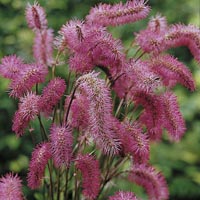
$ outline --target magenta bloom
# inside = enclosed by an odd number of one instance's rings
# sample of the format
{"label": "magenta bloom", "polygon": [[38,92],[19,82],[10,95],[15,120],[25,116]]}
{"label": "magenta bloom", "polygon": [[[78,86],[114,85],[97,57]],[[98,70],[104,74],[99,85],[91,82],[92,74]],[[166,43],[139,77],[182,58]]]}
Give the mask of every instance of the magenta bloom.
{"label": "magenta bloom", "polygon": [[10,90],[11,88],[10,95],[12,97],[18,98],[30,91],[35,84],[44,82],[45,78],[48,73],[48,71],[46,67],[40,64],[28,64],[26,65],[25,65],[24,69],[20,71],[20,72],[12,82],[10,85]]}
{"label": "magenta bloom", "polygon": [[116,192],[115,195],[109,197],[109,200],[137,200],[137,199],[134,193],[133,192],[123,191],[118,191],[120,192]]}
{"label": "magenta bloom", "polygon": [[133,0],[129,0],[131,1],[127,1],[124,5],[121,2],[117,4],[112,5],[106,4],[99,4],[98,6],[91,9],[89,14],[86,18],[89,23],[99,24],[100,25],[105,26],[109,26],[110,25],[115,26],[128,23],[132,23],[136,21],[140,20],[144,18],[149,14],[150,8],[149,7],[145,5],[145,1],[143,0],[137,1]]}
{"label": "magenta bloom", "polygon": [[36,35],[34,41],[33,51],[34,57],[37,63],[43,64],[44,65],[51,66],[53,59],[53,30],[49,29],[45,30],[39,31],[36,31]]}
{"label": "magenta bloom", "polygon": [[40,144],[38,144],[34,150],[33,149],[31,160],[29,164],[29,170],[27,178],[28,184],[28,185],[31,189],[35,189],[40,187],[42,179],[44,176],[45,168],[47,164],[49,159],[51,158],[51,153],[50,144],[46,142]]}
{"label": "magenta bloom", "polygon": [[0,178],[0,200],[23,200],[24,198],[22,192],[22,186],[21,182],[22,182],[18,176],[11,173],[10,173],[8,174],[7,174],[3,177]]}
{"label": "magenta bloom", "polygon": [[38,30],[46,29],[47,27],[47,22],[46,15],[44,9],[40,6],[38,2],[35,2],[34,5],[30,5],[28,2],[26,9],[26,18],[28,25],[31,29],[40,29]]}
{"label": "magenta bloom", "polygon": [[157,172],[152,166],[150,166],[142,164],[143,165],[134,165],[131,170],[129,176],[130,181],[134,182],[139,185],[143,187],[146,191],[149,197],[149,199],[155,199],[164,200],[168,199],[169,194],[167,184],[162,174]]}
{"label": "magenta bloom", "polygon": [[66,87],[65,80],[62,79],[58,77],[53,79],[48,83],[48,84],[43,90],[41,97],[40,106],[41,111],[45,113],[46,116],[50,115],[52,111],[54,106],[58,103],[65,91]]}
{"label": "magenta bloom", "polygon": [[69,127],[65,128],[67,127],[56,126],[55,124],[51,127],[50,142],[52,155],[54,163],[56,167],[63,167],[61,166],[69,167],[70,163],[72,159],[72,148],[73,142],[72,131]]}
{"label": "magenta bloom", "polygon": [[38,96],[33,93],[29,93],[24,97],[22,97],[20,98],[19,107],[17,111],[15,113],[13,120],[12,130],[19,136],[23,135],[24,132],[30,121],[34,119],[39,113],[39,108],[40,96]]}
{"label": "magenta bloom", "polygon": [[82,177],[82,179],[83,195],[87,198],[92,200],[96,198],[98,194],[100,189],[101,175],[100,171],[99,166],[98,160],[95,160],[93,156],[87,155],[79,155],[76,160],[76,167],[81,171],[83,179]]}
{"label": "magenta bloom", "polygon": [[110,92],[108,88],[103,80],[98,78],[98,74],[96,73],[89,73],[80,77],[77,81],[78,88],[80,92],[84,95],[86,95],[90,104],[89,105],[89,132],[97,145],[105,154],[116,154],[119,152],[120,148],[120,143],[115,134],[115,133],[112,128],[112,105],[111,101]]}
{"label": "magenta bloom", "polygon": [[4,78],[13,79],[18,75],[19,71],[23,70],[24,66],[23,61],[20,57],[18,57],[15,55],[9,55],[11,56],[6,56],[2,58],[0,66],[0,73]]}
{"label": "magenta bloom", "polygon": [[169,55],[161,55],[156,57],[155,57],[150,61],[150,65],[151,69],[160,76],[162,77],[162,81],[165,85],[169,87],[173,87],[176,83],[180,83],[187,88],[193,91],[195,90],[195,83],[193,79],[191,71],[182,63],[180,62],[175,58]]}
{"label": "magenta bloom", "polygon": [[171,92],[167,92],[163,95],[164,109],[164,127],[167,129],[171,139],[177,141],[179,141],[185,132],[186,130],[185,122],[179,108],[177,100],[175,95]]}

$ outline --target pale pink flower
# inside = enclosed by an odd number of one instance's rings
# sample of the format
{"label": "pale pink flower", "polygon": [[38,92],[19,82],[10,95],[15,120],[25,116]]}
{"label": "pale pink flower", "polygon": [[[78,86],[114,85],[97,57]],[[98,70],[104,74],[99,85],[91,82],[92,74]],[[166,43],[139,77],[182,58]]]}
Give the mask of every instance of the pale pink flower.
{"label": "pale pink flower", "polygon": [[23,60],[19,57],[18,57],[15,55],[9,55],[11,56],[6,56],[1,59],[0,69],[0,73],[4,78],[13,79],[16,77],[19,72],[19,71],[23,70],[24,66]]}
{"label": "pale pink flower", "polygon": [[87,198],[91,200],[95,199],[96,198],[98,194],[100,189],[101,175],[99,167],[99,162],[92,156],[87,154],[85,155],[78,155],[75,162],[76,167],[81,171],[82,175],[82,179],[83,195]]}
{"label": "pale pink flower", "polygon": [[164,126],[167,130],[170,136],[170,140],[171,139],[175,141],[179,141],[185,132],[186,131],[186,127],[184,119],[180,111],[178,103],[175,95],[171,92],[166,92],[162,97],[164,105]]}
{"label": "pale pink flower", "polygon": [[41,182],[44,176],[45,170],[47,164],[49,159],[52,157],[51,153],[50,144],[46,142],[44,142],[42,143],[37,145],[35,149],[33,150],[31,160],[29,164],[29,170],[27,178],[28,184],[28,185],[31,189],[35,189],[40,187],[41,186]]}
{"label": "pale pink flower", "polygon": [[90,15],[86,16],[86,20],[90,23],[97,24],[104,26],[108,26],[110,25],[115,26],[128,23],[132,23],[136,21],[140,20],[144,18],[149,14],[150,8],[149,7],[145,5],[145,1],[143,0],[137,1],[133,0],[129,0],[131,1],[128,1],[124,4],[120,3],[112,5],[108,4],[100,4],[97,6],[91,9],[89,14]]}
{"label": "pale pink flower", "polygon": [[47,22],[46,15],[44,9],[40,6],[38,2],[35,2],[34,5],[32,5],[28,3],[26,9],[26,19],[29,27],[33,29],[37,29],[42,30],[47,28]]}
{"label": "pale pink flower", "polygon": [[22,187],[21,180],[16,173],[16,175],[12,174],[14,173],[9,173],[0,178],[0,200],[23,200]]}
{"label": "pale pink flower", "polygon": [[52,79],[44,89],[43,89],[41,97],[40,105],[41,112],[44,112],[47,116],[51,114],[52,111],[54,106],[58,103],[65,91],[66,87],[65,80],[58,77],[53,79]]}
{"label": "pale pink flower", "polygon": [[33,51],[34,57],[36,62],[44,65],[51,66],[51,65],[53,61],[53,30],[51,29],[46,29],[48,30],[36,31],[36,35],[34,40]]}
{"label": "pale pink flower", "polygon": [[80,77],[77,81],[76,85],[77,85],[79,90],[82,94],[87,96],[89,103],[89,131],[94,140],[97,145],[104,153],[109,154],[116,154],[119,152],[120,148],[120,143],[112,129],[112,106],[110,92],[104,81],[104,80],[98,78],[98,73],[89,73]]}
{"label": "pale pink flower", "polygon": [[153,57],[150,61],[150,66],[152,70],[160,76],[162,77],[162,82],[168,87],[172,87],[178,83],[180,83],[187,88],[193,91],[195,90],[195,83],[190,70],[182,63],[172,56],[168,55],[159,55],[161,56]]}
{"label": "pale pink flower", "polygon": [[149,199],[154,200],[167,200],[169,196],[168,187],[163,175],[159,172],[158,172],[151,166],[142,164],[140,165],[135,165],[131,168],[129,176],[130,181],[131,181],[143,187],[146,191],[148,195]]}
{"label": "pale pink flower", "polygon": [[109,197],[109,200],[137,200],[137,199],[134,193],[133,192],[123,191],[118,191],[120,192],[116,192],[115,195]]}
{"label": "pale pink flower", "polygon": [[50,141],[52,156],[55,166],[59,168],[63,166],[65,167],[69,167],[72,159],[72,150],[73,141],[72,132],[71,128],[62,126],[58,126],[54,124],[51,128],[50,133]]}
{"label": "pale pink flower", "polygon": [[11,83],[10,86],[11,91],[10,92],[10,96],[13,97],[18,98],[22,96],[31,90],[33,86],[37,84],[37,83],[41,83],[45,81],[45,78],[48,73],[48,71],[46,67],[40,64],[26,64],[23,70],[20,71],[20,72]]}
{"label": "pale pink flower", "polygon": [[40,96],[36,95],[33,93],[29,93],[24,97],[22,97],[20,98],[19,107],[17,111],[15,113],[13,120],[12,130],[19,136],[23,135],[26,127],[28,126],[29,122],[35,118],[39,113],[39,108]]}

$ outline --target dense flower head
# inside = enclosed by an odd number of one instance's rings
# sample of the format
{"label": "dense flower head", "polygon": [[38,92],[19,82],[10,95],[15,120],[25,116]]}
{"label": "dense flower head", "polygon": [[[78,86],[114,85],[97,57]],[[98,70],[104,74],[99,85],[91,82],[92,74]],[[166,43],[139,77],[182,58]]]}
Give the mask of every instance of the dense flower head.
{"label": "dense flower head", "polygon": [[170,140],[171,139],[175,141],[179,141],[185,132],[186,130],[185,122],[179,108],[179,105],[178,105],[176,96],[171,92],[166,92],[162,97],[164,105],[164,126],[167,130],[170,136]]}
{"label": "dense flower head", "polygon": [[172,87],[177,84],[175,83],[180,83],[187,88],[193,91],[195,90],[195,83],[193,79],[191,71],[182,63],[172,56],[168,55],[159,55],[161,56],[153,57],[150,61],[150,66],[152,70],[160,76],[162,77],[162,81],[168,88]]}
{"label": "dense flower head", "polygon": [[56,167],[60,167],[64,166],[65,167],[69,167],[70,163],[72,159],[72,149],[73,141],[72,132],[71,128],[63,126],[58,126],[54,124],[51,128],[50,135],[50,141],[52,156],[54,163]]}
{"label": "dense flower head", "polygon": [[16,175],[12,174],[14,173],[9,173],[0,178],[0,200],[23,200],[22,187],[21,180],[16,173]]}
{"label": "dense flower head", "polygon": [[38,2],[36,2],[32,5],[28,3],[26,9],[26,18],[28,25],[31,29],[37,29],[42,30],[47,28],[47,22],[46,15],[44,9],[40,6]]}
{"label": "dense flower head", "polygon": [[24,67],[23,60],[19,57],[18,57],[15,55],[8,55],[10,56],[6,56],[1,59],[0,69],[0,73],[4,78],[13,79],[16,77],[19,72],[19,71],[23,70],[23,65]]}
{"label": "dense flower head", "polygon": [[169,194],[167,184],[165,180],[163,175],[159,172],[158,172],[151,166],[143,164],[139,165],[136,164],[131,168],[129,176],[130,181],[131,181],[143,187],[146,191],[148,195],[149,199],[155,199],[164,200],[168,199]]}
{"label": "dense flower head", "polygon": [[65,80],[58,77],[53,79],[52,79],[44,89],[43,89],[41,97],[40,106],[41,111],[45,113],[46,116],[50,115],[52,111],[54,106],[58,103],[65,91],[66,87]]}
{"label": "dense flower head", "polygon": [[82,175],[82,179],[83,195],[87,198],[92,200],[96,198],[98,194],[100,189],[101,175],[99,167],[99,162],[92,156],[87,154],[85,155],[78,155],[75,162],[77,169],[79,169],[81,171]]}
{"label": "dense flower head", "polygon": [[137,199],[134,193],[133,192],[123,191],[118,191],[120,192],[116,192],[115,195],[109,197],[109,200],[137,200]]}
{"label": "dense flower head", "polygon": [[53,50],[53,30],[51,29],[44,30],[40,31],[36,31],[36,35],[34,40],[33,51],[34,57],[37,63],[43,64],[44,65],[51,66],[51,65],[53,61],[53,56],[52,58]]}
{"label": "dense flower head", "polygon": [[27,178],[28,184],[28,185],[31,189],[35,189],[40,187],[42,179],[44,176],[45,168],[47,164],[49,159],[52,157],[51,152],[50,145],[48,142],[44,142],[42,143],[37,145],[33,151],[32,154],[31,160],[29,164],[29,170]]}
{"label": "dense flower head", "polygon": [[32,87],[38,83],[40,83],[44,82],[45,78],[48,73],[48,71],[46,67],[44,65],[38,64],[32,63],[34,64],[28,64],[24,65],[24,69],[20,71],[13,81],[11,82],[10,87],[11,91],[10,92],[10,96],[13,97],[17,98],[21,97],[32,89]]}
{"label": "dense flower head", "polygon": [[81,93],[86,95],[90,104],[89,107],[89,128],[91,135],[99,148],[105,153],[108,154],[117,154],[119,151],[120,147],[120,143],[118,139],[112,129],[112,105],[111,101],[110,92],[108,88],[103,80],[97,77],[99,73],[92,73],[94,72],[83,75],[77,81],[78,88]]}
{"label": "dense flower head", "polygon": [[149,7],[145,5],[145,1],[144,0],[134,1],[136,0],[131,0],[129,1],[128,1],[124,4],[121,2],[117,4],[112,5],[108,4],[100,4],[97,6],[91,9],[89,14],[90,15],[86,16],[86,20],[90,23],[97,24],[104,26],[108,26],[110,25],[115,26],[128,23],[132,23],[136,21],[140,20],[146,17],[151,9]]}
{"label": "dense flower head", "polygon": [[17,111],[15,113],[13,120],[12,130],[18,135],[16,136],[21,136],[24,132],[30,121],[34,119],[39,113],[39,108],[40,96],[37,95],[33,93],[29,93],[25,96],[20,98],[19,107]]}
{"label": "dense flower head", "polygon": [[148,162],[149,158],[149,141],[147,137],[147,135],[142,133],[142,129],[139,124],[134,123],[132,124],[128,122],[126,122],[122,124],[124,128],[124,131],[121,132],[121,140],[124,150],[125,153],[129,153],[133,156],[135,164],[136,163],[144,163]]}

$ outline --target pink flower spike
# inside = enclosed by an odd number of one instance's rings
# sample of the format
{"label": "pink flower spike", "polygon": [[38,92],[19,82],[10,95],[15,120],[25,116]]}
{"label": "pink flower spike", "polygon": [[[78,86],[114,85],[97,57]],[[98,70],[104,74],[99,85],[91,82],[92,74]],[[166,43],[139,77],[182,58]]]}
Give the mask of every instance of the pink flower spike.
{"label": "pink flower spike", "polygon": [[0,179],[0,200],[23,200],[24,198],[22,192],[22,186],[21,182],[22,182],[20,178],[19,178],[17,174],[15,176],[13,173],[9,173],[2,177]]}
{"label": "pink flower spike", "polygon": [[142,19],[146,17],[148,14],[150,10],[149,6],[146,6],[144,0],[137,1],[133,0],[129,0],[131,1],[127,1],[124,5],[121,2],[117,4],[112,5],[106,4],[99,4],[98,6],[91,9],[89,14],[86,18],[87,22],[97,24],[104,26],[108,26],[110,25],[115,26],[124,24],[128,23],[132,23]]}
{"label": "pink flower spike", "polygon": [[67,127],[56,126],[55,124],[51,127],[50,142],[52,155],[54,163],[56,167],[61,168],[62,166],[67,167],[69,167],[72,159],[72,148],[73,142],[72,131],[69,127],[65,128]]}
{"label": "pink flower spike", "polygon": [[21,97],[25,94],[30,91],[35,84],[44,82],[45,78],[48,73],[48,72],[47,68],[43,65],[39,64],[27,64],[26,66],[25,64],[24,70],[21,70],[17,77],[13,80],[10,86],[11,91],[10,92],[10,96],[13,97],[17,98]]}
{"label": "pink flower spike", "polygon": [[116,192],[114,196],[110,196],[109,199],[110,200],[137,200],[137,199],[134,193],[133,192],[123,191],[118,191],[120,192]]}
{"label": "pink flower spike", "polygon": [[40,187],[42,179],[44,176],[45,168],[47,164],[49,159],[52,157],[51,153],[50,144],[46,142],[40,144],[38,144],[34,150],[33,149],[31,160],[29,164],[29,170],[27,178],[28,184],[28,185],[31,189],[35,189]]}
{"label": "pink flower spike", "polygon": [[26,18],[28,25],[31,29],[37,29],[42,30],[47,28],[47,22],[46,15],[44,9],[40,6],[38,2],[35,2],[34,5],[32,5],[28,3],[27,5],[25,15],[26,13]]}
{"label": "pink flower spike", "polygon": [[169,194],[167,184],[165,180],[163,175],[155,170],[152,166],[142,164],[140,165],[134,165],[131,170],[129,176],[130,181],[135,183],[143,187],[146,191],[149,197],[149,199],[154,200],[152,199],[167,200],[169,196]]}
{"label": "pink flower spike", "polygon": [[176,83],[180,83],[181,84],[192,91],[196,90],[195,89],[195,83],[191,72],[184,64],[180,62],[175,58],[169,55],[159,55],[161,56],[154,57],[151,59],[150,64],[151,69],[160,76],[162,77],[162,81],[165,85],[169,87],[173,87]]}
{"label": "pink flower spike", "polygon": [[23,70],[23,60],[19,57],[18,57],[15,55],[9,55],[11,56],[6,56],[2,58],[0,66],[0,73],[4,78],[13,79],[17,76],[20,70]]}
{"label": "pink flower spike", "polygon": [[98,160],[95,160],[93,156],[87,155],[78,155],[78,156],[75,163],[78,170],[79,169],[81,171],[82,175],[83,179],[82,177],[83,194],[85,197],[91,200],[94,200],[97,196],[99,192],[100,188],[101,177]]}
{"label": "pink flower spike", "polygon": [[177,101],[176,97],[173,93],[169,92],[167,92],[163,95],[164,109],[164,126],[167,130],[170,135],[170,139],[174,140],[175,141],[179,141],[184,134],[186,130],[185,122],[183,117],[180,111]]}
{"label": "pink flower spike", "polygon": [[44,112],[46,116],[50,115],[52,111],[54,106],[58,103],[65,91],[66,87],[65,80],[58,77],[53,79],[52,79],[48,84],[43,90],[41,97],[40,105],[41,112]]}
{"label": "pink flower spike", "polygon": [[40,96],[38,96],[33,93],[29,93],[24,97],[20,98],[19,107],[18,111],[16,111],[15,116],[14,114],[12,129],[17,135],[18,136],[24,135],[23,134],[30,121],[34,119],[39,113],[39,106]]}
{"label": "pink flower spike", "polygon": [[51,65],[53,61],[53,30],[51,29],[46,29],[48,30],[36,31],[36,35],[34,41],[33,51],[34,57],[37,63],[39,63],[47,66],[51,66]]}

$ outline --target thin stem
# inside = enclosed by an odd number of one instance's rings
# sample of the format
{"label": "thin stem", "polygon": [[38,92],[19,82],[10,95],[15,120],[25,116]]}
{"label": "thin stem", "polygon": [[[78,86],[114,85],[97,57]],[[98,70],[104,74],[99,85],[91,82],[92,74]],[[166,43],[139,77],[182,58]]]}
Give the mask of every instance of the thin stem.
{"label": "thin stem", "polygon": [[124,102],[124,98],[122,99],[121,100],[116,111],[115,116],[115,117],[119,117],[118,116],[120,112],[119,112]]}
{"label": "thin stem", "polygon": [[57,200],[60,200],[60,170],[58,170],[57,181],[58,184],[57,189]]}
{"label": "thin stem", "polygon": [[134,61],[137,62],[144,54],[145,56],[146,52],[142,52],[140,56],[138,56],[138,58]]}
{"label": "thin stem", "polygon": [[66,180],[65,185],[64,195],[64,199],[68,200],[66,199],[68,199],[68,180],[69,168],[67,168],[66,173],[66,178],[65,176]]}
{"label": "thin stem", "polygon": [[52,174],[49,162],[47,165],[49,173],[50,181],[50,192],[51,200],[55,199],[54,198],[53,193],[53,183]]}

